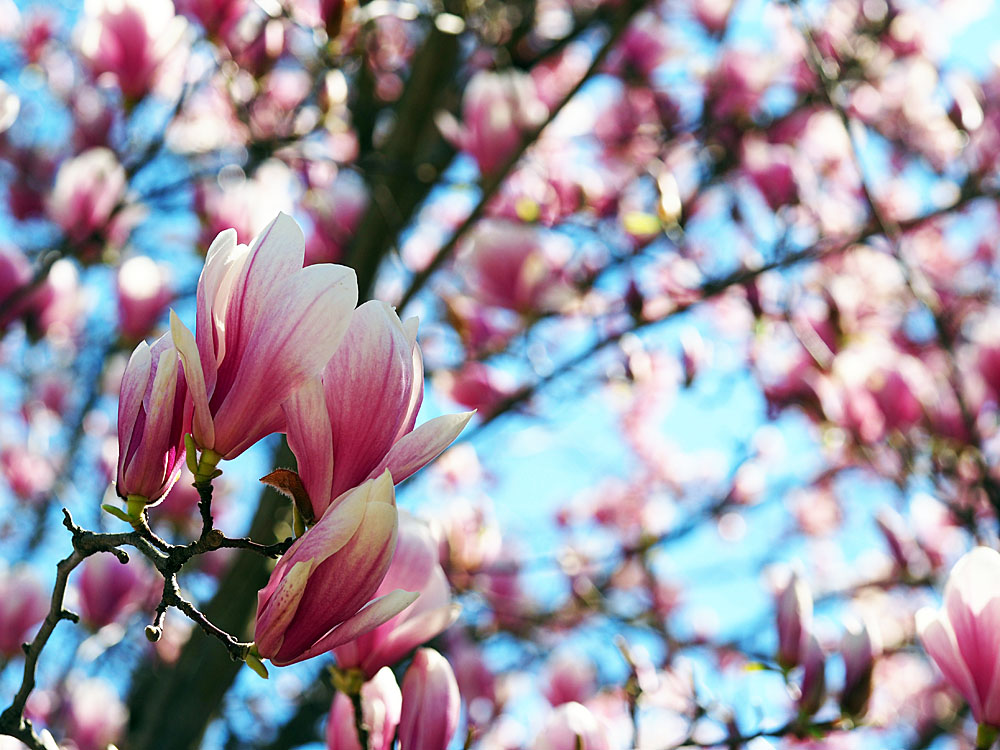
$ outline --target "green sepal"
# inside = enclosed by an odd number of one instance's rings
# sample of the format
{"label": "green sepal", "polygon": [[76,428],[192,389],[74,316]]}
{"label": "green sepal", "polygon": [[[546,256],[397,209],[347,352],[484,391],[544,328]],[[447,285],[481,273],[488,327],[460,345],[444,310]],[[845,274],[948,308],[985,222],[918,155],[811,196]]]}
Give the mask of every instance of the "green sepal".
{"label": "green sepal", "polygon": [[127,523],[132,524],[136,519],[132,518],[123,510],[115,506],[108,504],[102,504],[101,509],[119,519]]}

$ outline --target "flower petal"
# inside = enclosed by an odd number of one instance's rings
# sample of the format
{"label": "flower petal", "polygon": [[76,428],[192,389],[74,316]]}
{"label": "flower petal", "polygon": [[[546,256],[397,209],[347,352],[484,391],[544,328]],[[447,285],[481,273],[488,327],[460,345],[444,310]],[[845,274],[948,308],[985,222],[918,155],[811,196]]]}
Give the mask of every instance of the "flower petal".
{"label": "flower petal", "polygon": [[192,429],[195,441],[201,448],[215,448],[215,428],[209,406],[209,399],[206,390],[205,381],[197,345],[192,334],[177,316],[172,309],[170,315],[170,328],[174,345],[181,359],[188,388],[194,407]]}
{"label": "flower petal", "polygon": [[370,602],[355,615],[331,630],[305,652],[286,662],[272,661],[279,666],[295,663],[324,653],[336,646],[346,642],[386,622],[410,605],[419,596],[419,592],[409,592],[401,590],[396,590]]}
{"label": "flower petal", "polygon": [[299,472],[311,501],[315,519],[321,517],[333,499],[331,489],[333,483],[334,463],[333,436],[322,383],[318,376],[306,381],[282,406],[286,421],[287,442],[296,458]]}
{"label": "flower petal", "polygon": [[411,476],[445,450],[459,435],[475,412],[471,411],[440,416],[425,423],[410,433],[402,437],[391,449],[379,466],[372,472],[372,476],[388,467],[397,483]]}
{"label": "flower petal", "polygon": [[[276,418],[281,419],[280,404],[325,366],[339,344],[347,328],[357,297],[356,277],[352,269],[326,264],[308,267],[279,282],[270,297],[269,307],[250,335],[245,356],[238,365],[234,382],[215,412],[217,450],[226,458],[232,458],[270,432]],[[273,410],[261,410],[261,404],[274,404]]]}
{"label": "flower petal", "polygon": [[947,681],[961,693],[968,703],[973,714],[978,722],[983,718],[983,708],[972,675],[961,656],[954,632],[949,624],[939,613],[926,608],[917,612],[916,619],[917,632],[925,648],[945,677]]}
{"label": "flower petal", "polygon": [[151,355],[149,345],[141,341],[133,352],[126,366],[121,385],[118,409],[118,425],[119,447],[118,471],[120,478],[138,415],[147,386],[151,364]]}

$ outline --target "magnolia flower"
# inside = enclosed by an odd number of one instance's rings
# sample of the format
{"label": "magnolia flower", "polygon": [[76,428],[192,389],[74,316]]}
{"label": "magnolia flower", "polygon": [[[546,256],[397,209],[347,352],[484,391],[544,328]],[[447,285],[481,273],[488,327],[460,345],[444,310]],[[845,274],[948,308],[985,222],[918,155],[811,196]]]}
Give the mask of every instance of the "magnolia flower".
{"label": "magnolia flower", "polygon": [[[343,342],[319,376],[310,380],[285,404],[288,442],[297,459],[304,486],[310,498],[315,517],[321,517],[331,501],[346,490],[389,469],[396,483],[405,480],[444,450],[464,428],[472,413],[444,415],[413,429],[423,396],[423,363],[416,339],[418,319],[412,318],[402,324],[392,308],[383,302],[369,301],[355,311]],[[325,266],[309,266],[306,271]]]}
{"label": "magnolia flower", "polygon": [[75,242],[82,242],[94,233],[104,229],[111,218],[112,213],[125,194],[127,179],[124,168],[110,149],[100,147],[90,149],[62,163],[57,174],[54,186],[47,204],[49,215]]}
{"label": "magnolia flower", "polygon": [[460,695],[455,676],[447,659],[433,649],[423,648],[418,650],[404,676],[402,687],[402,709],[398,734],[401,750],[446,750],[457,728],[460,706]]}
{"label": "magnolia flower", "polygon": [[168,277],[164,269],[147,256],[134,256],[122,264],[116,278],[117,303],[119,319],[119,329],[124,336],[132,340],[141,339],[148,335],[164,311],[172,296]]}
{"label": "magnolia flower", "polygon": [[438,560],[438,546],[428,526],[422,521],[401,510],[399,517],[398,541],[391,565],[375,596],[385,595],[396,589],[421,592],[416,602],[387,622],[349,642],[335,648],[334,653],[340,668],[361,668],[369,679],[384,667],[394,665],[414,648],[430,640],[452,624],[458,616],[459,607],[451,603],[450,586]]}
{"label": "magnolia flower", "polygon": [[809,629],[811,625],[813,604],[811,595],[807,586],[801,579],[797,572],[793,570],[786,585],[779,593],[777,599],[777,612],[778,646],[777,661],[783,667],[790,668],[802,663],[803,653],[807,644]]}
{"label": "magnolia flower", "polygon": [[277,564],[266,587],[259,592],[254,641],[261,656],[280,666],[298,662],[323,653],[389,620],[416,599],[417,594],[398,589],[369,602],[389,568],[396,542],[397,515],[391,474],[387,470],[378,478],[366,482],[337,499],[319,521],[294,543]]}
{"label": "magnolia flower", "polygon": [[179,43],[187,25],[182,17],[175,15],[171,0],[88,0],[85,5],[86,15],[82,23],[80,50],[95,76],[107,74],[115,80],[126,98],[135,101],[146,95],[162,77],[165,61]]}
{"label": "magnolia flower", "polygon": [[550,711],[541,730],[532,745],[533,750],[609,750],[610,744],[606,732],[599,721],[587,707],[577,702],[569,702],[562,704]]}
{"label": "magnolia flower", "polygon": [[[391,750],[401,713],[402,695],[392,670],[384,666],[369,680],[362,685],[360,692],[363,718],[369,732],[369,747],[365,750]],[[334,697],[327,724],[326,735],[327,750],[362,750],[357,733],[354,712],[350,697],[339,690]]]}
{"label": "magnolia flower", "polygon": [[28,566],[19,565],[11,568],[0,567],[0,655],[10,658],[22,653],[21,645],[29,639],[29,631],[45,617],[49,607],[49,596]]}
{"label": "magnolia flower", "polygon": [[944,675],[946,681],[966,698],[976,722],[1000,729],[1000,673],[997,669],[1000,655],[1000,553],[986,547],[976,547],[957,562],[951,572],[945,588],[943,608],[937,611],[926,608],[919,611],[916,617],[917,631],[925,649]]}
{"label": "magnolia flower", "polygon": [[265,436],[284,427],[281,403],[326,365],[345,334],[357,299],[356,275],[349,267],[324,264],[303,268],[304,240],[300,227],[287,215],[280,213],[248,247],[237,244],[234,230],[222,231],[210,247],[197,289],[197,324],[195,337],[171,312],[171,332],[181,358],[194,405],[193,436],[198,446],[228,460],[233,458]]}
{"label": "magnolia flower", "polygon": [[81,615],[84,622],[98,629],[118,620],[122,615],[132,611],[142,603],[150,589],[150,580],[140,562],[121,563],[113,554],[99,554],[86,558],[77,582]]}
{"label": "magnolia flower", "polygon": [[517,152],[524,134],[544,121],[548,109],[538,96],[533,79],[528,74],[519,72],[503,73],[480,71],[473,76],[465,90],[462,103],[463,122],[460,126],[450,115],[439,116],[438,125],[445,137],[456,146],[469,153],[477,161],[481,173],[485,175],[494,173]]}
{"label": "magnolia flower", "polygon": [[184,455],[184,435],[190,430],[191,406],[184,374],[179,366],[178,354],[166,333],[150,347],[144,341],[136,347],[126,367],[122,380],[118,412],[118,435],[119,453],[115,490],[122,499],[136,499],[143,505],[154,503],[166,494],[178,477]]}

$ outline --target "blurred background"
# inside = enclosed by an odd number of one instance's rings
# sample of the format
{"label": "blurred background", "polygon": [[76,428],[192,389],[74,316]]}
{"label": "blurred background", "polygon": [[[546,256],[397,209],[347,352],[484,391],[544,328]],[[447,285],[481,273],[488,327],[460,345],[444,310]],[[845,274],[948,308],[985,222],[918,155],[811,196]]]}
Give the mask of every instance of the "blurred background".
{"label": "blurred background", "polygon": [[[474,408],[478,412],[452,449],[397,489],[398,505],[429,523],[460,618],[429,642],[449,660],[463,697],[453,748],[553,750],[692,747],[973,748],[975,725],[914,639],[914,611],[936,601],[951,564],[974,543],[996,545],[1000,509],[998,241],[1000,234],[1000,7],[984,0],[801,0],[442,0],[88,0],[84,3],[0,0],[0,708],[8,706],[25,672],[21,649],[47,613],[57,562],[72,550],[61,508],[87,530],[123,530],[99,505],[114,501],[117,393],[132,348],[165,332],[169,308],[194,327],[196,282],[212,239],[230,226],[246,244],[282,210],[304,228],[307,263],[343,263],[356,269],[361,294],[419,318],[427,387],[419,420]],[[82,622],[60,624],[41,656],[25,714],[64,748],[347,748],[330,728],[332,655],[272,671],[265,683],[173,609],[156,644],[142,637],[160,595],[156,572],[136,553],[127,567],[99,554],[70,574],[66,603]],[[216,524],[268,544],[291,535],[291,505],[256,480],[295,460],[278,434],[229,463],[216,486]],[[245,552],[222,550],[199,557],[181,573],[182,591],[222,628],[247,640],[270,562]],[[793,589],[819,653],[817,665],[779,664],[776,601]],[[189,474],[149,516],[154,530],[173,542],[196,538],[200,521]],[[859,711],[851,662],[857,633],[866,633],[871,696]]]}

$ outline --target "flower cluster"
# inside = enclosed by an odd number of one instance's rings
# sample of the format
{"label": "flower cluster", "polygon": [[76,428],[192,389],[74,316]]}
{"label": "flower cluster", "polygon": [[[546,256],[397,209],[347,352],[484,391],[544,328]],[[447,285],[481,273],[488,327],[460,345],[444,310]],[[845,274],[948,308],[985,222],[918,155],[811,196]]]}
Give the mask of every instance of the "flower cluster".
{"label": "flower cluster", "polygon": [[381,635],[390,664],[454,620],[442,571],[411,530],[406,533],[406,572],[395,576],[393,587],[381,586],[395,554],[398,524],[393,486],[423,467],[455,439],[472,414],[445,415],[414,428],[423,393],[423,371],[415,318],[402,323],[388,304],[372,301],[355,310],[358,294],[353,270],[324,262],[304,267],[305,237],[291,217],[280,213],[248,246],[237,244],[235,230],[222,231],[210,247],[198,285],[196,324],[194,334],[171,312],[171,331],[151,346],[140,342],[125,369],[119,405],[119,455],[116,492],[129,503],[125,517],[138,521],[145,508],[162,500],[177,479],[186,457],[197,487],[209,486],[220,460],[234,458],[267,435],[286,432],[301,473],[280,471],[308,528],[286,551],[259,596],[255,634],[257,654],[283,666],[329,651],[399,615],[425,589],[431,592],[426,605],[412,614],[415,621],[430,620],[430,634],[415,641],[405,633]]}

